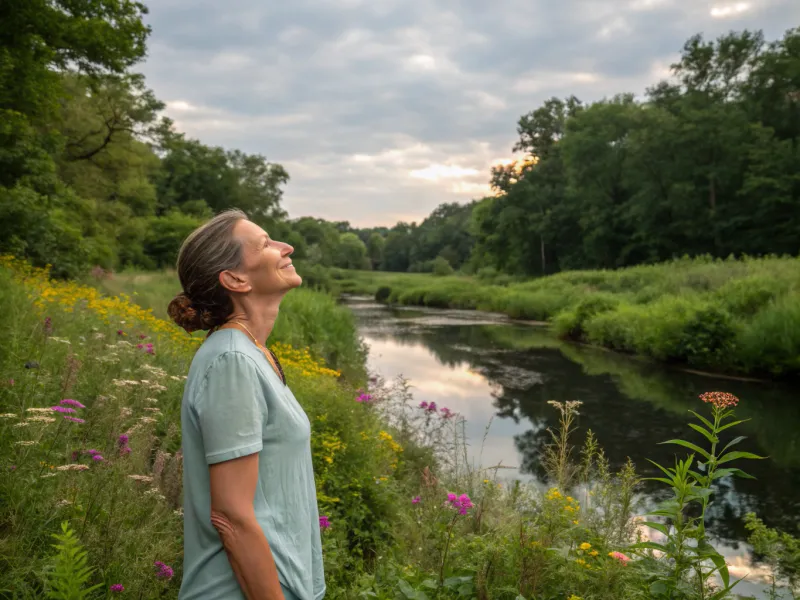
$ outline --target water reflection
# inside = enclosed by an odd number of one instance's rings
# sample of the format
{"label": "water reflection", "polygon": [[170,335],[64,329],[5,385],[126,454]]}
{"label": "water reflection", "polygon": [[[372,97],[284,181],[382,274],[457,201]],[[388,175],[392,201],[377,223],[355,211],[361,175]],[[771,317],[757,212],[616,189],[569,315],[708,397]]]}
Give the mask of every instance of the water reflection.
{"label": "water reflection", "polygon": [[[516,467],[513,476],[539,482],[543,475],[538,456],[550,437],[545,429],[556,425],[557,413],[546,401],[582,400],[580,422],[581,434],[591,427],[605,451],[612,468],[620,468],[630,456],[641,475],[655,475],[655,469],[645,458],[672,465],[677,447],[656,443],[678,436],[693,438],[687,431],[688,410],[699,408],[698,394],[715,389],[731,392],[742,399],[736,415],[751,420],[741,426],[740,434],[749,436],[740,448],[771,457],[764,461],[749,461],[745,467],[757,480],[727,479],[722,481],[709,512],[709,530],[739,571],[751,569],[749,579],[756,576],[746,544],[742,516],[752,510],[761,516],[768,525],[797,533],[800,506],[800,406],[793,391],[786,387],[710,378],[666,369],[606,352],[561,343],[532,326],[509,323],[504,317],[470,312],[387,308],[373,303],[349,301],[358,319],[361,333],[370,348],[370,367],[389,379],[400,374],[410,379],[415,398],[453,409],[466,416],[473,460],[483,465],[501,464]],[[646,482],[642,491],[648,503],[656,501],[663,490]],[[484,429],[491,419],[492,423],[483,445]]]}

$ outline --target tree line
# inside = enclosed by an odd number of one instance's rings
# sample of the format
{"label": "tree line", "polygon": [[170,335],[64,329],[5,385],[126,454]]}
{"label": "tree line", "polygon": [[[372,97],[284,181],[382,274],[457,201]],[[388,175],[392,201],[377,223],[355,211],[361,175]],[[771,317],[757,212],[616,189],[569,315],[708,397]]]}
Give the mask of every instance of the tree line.
{"label": "tree line", "polygon": [[[355,239],[348,237],[348,258],[321,251],[309,258],[352,268],[357,265],[391,271],[486,271],[532,276],[572,269],[605,269],[663,261],[682,256],[798,255],[800,242],[800,30],[788,30],[782,39],[767,43],[761,32],[733,32],[709,42],[697,35],[687,41],[669,79],[651,86],[641,100],[627,93],[587,105],[575,97],[552,98],[519,119],[514,151],[523,153],[523,159],[491,170],[493,195],[464,205],[443,204],[419,224],[399,223],[392,228],[352,229],[347,223],[303,225],[297,230],[328,228],[362,241],[357,253]],[[312,249],[325,247],[316,233],[307,239]]]}
{"label": "tree line", "polygon": [[276,237],[295,245],[297,258],[325,266],[405,272],[491,271],[526,276],[579,268],[613,268],[689,255],[797,254],[800,241],[800,28],[790,30],[779,40],[767,42],[761,32],[733,32],[710,42],[697,35],[686,42],[670,79],[653,85],[640,100],[628,93],[586,105],[575,97],[550,99],[518,120],[516,150],[523,159],[491,170],[492,195],[469,203],[443,203],[422,221],[368,229],[310,217],[289,220],[280,200],[290,176],[283,167],[259,155],[207,145],[182,133],[162,113],[165,106],[133,69],[145,57],[150,29],[143,22],[147,6],[131,0],[9,0],[0,7],[0,253],[13,253],[39,265],[52,264],[56,275],[74,276],[97,264],[106,269],[171,267],[181,240],[204,219],[231,206],[243,209]]}

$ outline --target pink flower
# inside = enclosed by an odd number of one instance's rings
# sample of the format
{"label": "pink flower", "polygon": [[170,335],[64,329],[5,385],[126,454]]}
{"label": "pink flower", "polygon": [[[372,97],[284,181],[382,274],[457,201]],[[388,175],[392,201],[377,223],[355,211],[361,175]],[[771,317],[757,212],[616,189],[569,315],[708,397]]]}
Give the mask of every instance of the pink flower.
{"label": "pink flower", "polygon": [[427,410],[430,412],[436,412],[437,408],[437,406],[435,402],[430,402],[428,405]]}
{"label": "pink flower", "polygon": [[320,528],[325,529],[331,527],[330,521],[328,516],[320,516],[319,519],[319,524]]}
{"label": "pink flower", "polygon": [[111,592],[116,593],[120,593],[124,591],[124,586],[120,584],[114,584],[109,587]]}
{"label": "pink flower", "polygon": [[68,416],[63,416],[64,420],[66,420],[77,423],[81,424],[85,423],[85,420],[80,418]]}
{"label": "pink flower", "polygon": [[128,446],[126,446],[120,449],[120,455],[126,455],[131,453],[131,448]]}
{"label": "pink flower", "polygon": [[63,399],[60,401],[60,405],[65,406],[69,406],[81,409],[87,408],[82,403],[76,400],[72,399]]}
{"label": "pink flower", "polygon": [[155,561],[154,566],[156,569],[156,577],[160,579],[170,579],[173,577],[174,573],[173,569],[168,565],[160,561]]}
{"label": "pink flower", "polygon": [[617,560],[626,566],[630,559],[631,558],[620,552],[614,551],[609,553],[610,557]]}
{"label": "pink flower", "polygon": [[424,401],[423,401],[419,404],[419,408],[423,409],[427,409],[428,407],[428,402]]}
{"label": "pink flower", "polygon": [[92,456],[92,460],[96,462],[100,462],[104,460],[103,456],[99,454],[95,454]]}
{"label": "pink flower", "polygon": [[458,509],[460,515],[466,515],[468,510],[474,506],[471,500],[467,494],[463,494],[458,497],[453,493],[449,493],[447,498],[447,502],[454,508]]}
{"label": "pink flower", "polygon": [[421,500],[420,496],[415,496],[411,501],[412,504],[418,504]]}
{"label": "pink flower", "polygon": [[73,414],[76,413],[75,409],[70,407],[62,406],[57,406],[59,405],[50,407],[54,412]]}

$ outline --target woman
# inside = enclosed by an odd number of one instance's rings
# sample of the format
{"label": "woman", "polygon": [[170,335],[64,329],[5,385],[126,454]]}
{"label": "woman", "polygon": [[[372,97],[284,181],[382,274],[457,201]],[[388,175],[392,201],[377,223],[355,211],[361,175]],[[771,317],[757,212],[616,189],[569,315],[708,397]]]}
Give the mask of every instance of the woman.
{"label": "woman", "polygon": [[192,361],[182,401],[182,439],[184,467],[184,572],[179,599],[318,600],[325,594],[318,512],[310,446],[310,422],[288,387],[278,360],[264,345],[272,329],[284,294],[303,283],[291,262],[292,246],[273,240],[241,211],[225,211],[196,230],[183,242],[176,265],[183,290],[169,305],[170,318],[189,332],[209,329],[209,334]]}

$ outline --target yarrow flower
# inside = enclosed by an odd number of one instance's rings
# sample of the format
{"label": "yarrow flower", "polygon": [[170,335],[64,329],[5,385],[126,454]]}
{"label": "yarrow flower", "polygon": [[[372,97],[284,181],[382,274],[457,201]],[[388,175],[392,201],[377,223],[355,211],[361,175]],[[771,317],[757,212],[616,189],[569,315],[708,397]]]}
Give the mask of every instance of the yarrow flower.
{"label": "yarrow flower", "polygon": [[63,399],[60,401],[60,405],[65,406],[69,406],[81,409],[87,408],[82,403],[76,400],[72,399]]}
{"label": "yarrow flower", "polygon": [[467,510],[473,507],[471,500],[467,494],[463,494],[460,496],[456,497],[456,494],[452,493],[448,493],[447,502],[454,508],[458,509],[460,515],[467,515]]}
{"label": "yarrow flower", "polygon": [[418,504],[421,500],[420,496],[416,496],[412,498],[411,503],[414,504]]}
{"label": "yarrow flower", "polygon": [[157,578],[162,579],[170,579],[173,577],[174,573],[173,569],[168,565],[160,561],[155,561],[154,566],[156,570],[155,574]]}
{"label": "yarrow flower", "polygon": [[120,584],[114,584],[109,587],[111,592],[116,593],[120,593],[124,591],[124,586]]}
{"label": "yarrow flower", "polygon": [[320,516],[319,519],[319,524],[320,528],[325,529],[329,528],[331,525],[328,516]]}
{"label": "yarrow flower", "polygon": [[740,400],[737,397],[729,393],[723,392],[707,392],[700,395],[700,398],[703,402],[712,404],[715,408],[720,409],[736,406]]}
{"label": "yarrow flower", "polygon": [[631,558],[620,552],[614,551],[608,554],[608,556],[619,561],[625,566],[630,560]]}

